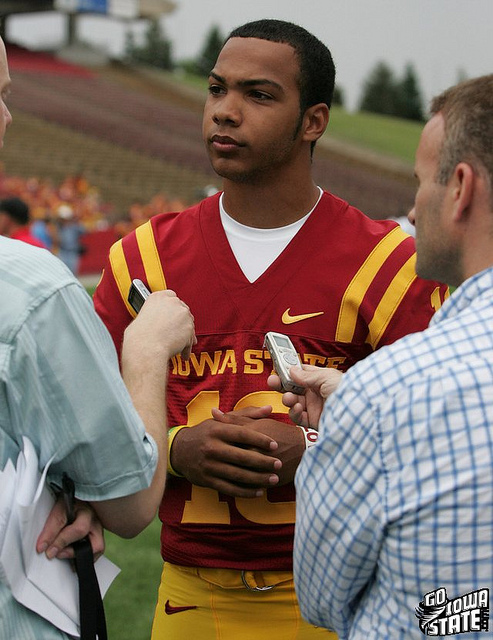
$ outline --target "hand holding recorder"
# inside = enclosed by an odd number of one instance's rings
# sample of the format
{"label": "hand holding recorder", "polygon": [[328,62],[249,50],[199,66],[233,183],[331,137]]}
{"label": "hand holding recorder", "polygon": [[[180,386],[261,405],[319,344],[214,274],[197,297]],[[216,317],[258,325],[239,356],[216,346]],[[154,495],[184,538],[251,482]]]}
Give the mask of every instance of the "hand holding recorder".
{"label": "hand holding recorder", "polygon": [[[318,429],[318,425],[325,401],[338,387],[343,376],[342,372],[332,368],[325,368],[299,364],[301,365],[288,367],[289,383],[284,382],[280,374],[281,370],[276,367],[276,374],[271,375],[268,379],[268,384],[271,389],[283,392],[283,404],[289,408],[289,416],[294,423],[309,428]],[[300,389],[301,393],[295,389]]]}
{"label": "hand holding recorder", "polygon": [[129,302],[138,314],[137,318],[128,326],[125,332],[125,343],[131,337],[132,349],[141,349],[143,354],[151,349],[162,353],[166,360],[179,353],[186,359],[190,357],[191,350],[196,341],[194,330],[194,319],[187,305],[177,297],[175,292],[171,290],[158,291],[151,294],[142,281],[137,279],[132,282],[128,298]]}
{"label": "hand holding recorder", "polygon": [[276,389],[286,392],[291,392],[298,395],[302,395],[305,390],[303,386],[296,384],[291,377],[290,371],[292,367],[302,368],[302,364],[300,359],[292,342],[288,336],[284,334],[273,332],[268,332],[265,336],[264,345],[268,350],[271,356],[275,370],[280,381],[280,388]]}

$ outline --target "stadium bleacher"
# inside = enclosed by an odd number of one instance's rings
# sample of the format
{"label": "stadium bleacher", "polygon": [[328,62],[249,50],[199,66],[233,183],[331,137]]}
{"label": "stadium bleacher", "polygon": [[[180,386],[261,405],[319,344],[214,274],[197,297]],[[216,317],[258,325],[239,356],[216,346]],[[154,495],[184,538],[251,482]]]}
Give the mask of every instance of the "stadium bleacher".
{"label": "stadium bleacher", "polygon": [[[66,171],[80,170],[113,201],[121,208],[128,207],[136,197],[134,189],[124,186],[143,183],[138,199],[146,199],[163,189],[188,201],[196,199],[198,190],[215,179],[204,150],[201,138],[201,118],[196,110],[170,104],[164,97],[152,97],[112,80],[86,69],[66,63],[46,54],[33,53],[18,47],[7,46],[14,89],[9,104],[13,111],[29,116],[35,151],[41,146],[49,147],[53,165],[69,163]],[[29,155],[29,134],[14,125],[9,132],[10,148],[4,156],[6,170],[10,172],[10,165],[16,164],[17,137],[22,138],[23,156]],[[50,162],[42,161],[36,175],[51,177]],[[58,126],[58,133],[51,127],[51,136],[44,140],[41,135],[44,123]],[[62,136],[64,140],[62,149],[52,137]],[[38,160],[35,152],[29,163],[32,168]],[[143,163],[143,156],[155,162]],[[71,141],[73,131],[79,134]],[[77,159],[72,161],[66,156],[73,156]],[[165,179],[171,172],[172,180]],[[105,143],[97,148],[96,142]],[[110,187],[116,179],[115,189]]]}
{"label": "stadium bleacher", "polygon": [[[198,98],[180,89],[180,83],[161,82],[158,75],[113,63],[101,69],[91,69],[63,61],[50,54],[35,52],[6,43],[13,86],[9,104],[15,121],[8,133],[8,142],[2,152],[5,173],[27,177],[34,176],[61,182],[68,175],[81,175],[100,192],[102,201],[109,204],[103,213],[112,221],[127,217],[133,203],[150,201],[156,194],[165,193],[168,199],[185,205],[198,200],[208,185],[220,186],[220,181],[211,168],[203,145],[201,131],[201,112],[205,95]],[[373,217],[397,217],[405,213],[413,198],[413,185],[346,157],[335,154],[320,143],[314,159],[314,176],[319,184],[346,199]]]}

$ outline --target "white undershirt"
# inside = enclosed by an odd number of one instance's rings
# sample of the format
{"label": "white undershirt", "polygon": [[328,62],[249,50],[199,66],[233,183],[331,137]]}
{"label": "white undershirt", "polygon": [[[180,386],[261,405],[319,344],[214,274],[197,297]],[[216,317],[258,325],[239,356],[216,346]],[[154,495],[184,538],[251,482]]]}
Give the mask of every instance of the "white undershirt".
{"label": "white undershirt", "polygon": [[263,274],[282,252],[301,228],[318,204],[323,193],[322,189],[318,186],[320,194],[313,208],[301,219],[291,224],[282,227],[270,229],[261,229],[244,225],[233,219],[224,209],[223,200],[224,194],[221,194],[219,203],[221,222],[234,255],[245,276],[250,282],[254,282]]}

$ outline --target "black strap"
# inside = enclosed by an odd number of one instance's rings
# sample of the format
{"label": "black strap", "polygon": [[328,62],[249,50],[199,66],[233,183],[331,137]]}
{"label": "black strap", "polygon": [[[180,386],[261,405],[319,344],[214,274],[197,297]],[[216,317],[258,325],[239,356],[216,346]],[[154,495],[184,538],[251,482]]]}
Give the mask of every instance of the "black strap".
{"label": "black strap", "polygon": [[[94,565],[92,548],[89,539],[85,538],[72,544],[75,555],[75,566],[78,578],[79,588],[80,622],[80,640],[107,640],[107,632],[104,608]],[[70,525],[74,520],[74,484],[67,474],[63,474],[63,491],[67,512],[67,520]]]}
{"label": "black strap", "polygon": [[73,544],[75,555],[75,565],[78,577],[79,585],[80,623],[81,640],[107,640],[107,634],[105,617],[103,604],[94,565],[92,548],[89,539],[86,538]]}

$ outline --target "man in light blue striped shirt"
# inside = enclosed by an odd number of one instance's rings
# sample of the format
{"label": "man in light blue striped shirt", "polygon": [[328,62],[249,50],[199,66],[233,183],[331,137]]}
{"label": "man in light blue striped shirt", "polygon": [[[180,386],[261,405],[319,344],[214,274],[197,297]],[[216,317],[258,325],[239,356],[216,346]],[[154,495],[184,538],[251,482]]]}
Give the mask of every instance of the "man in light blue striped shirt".
{"label": "man in light blue striped shirt", "polygon": [[[165,400],[166,376],[169,357],[181,352],[187,358],[194,338],[193,319],[188,308],[171,292],[157,292],[150,296],[136,320],[127,328],[122,354],[122,370],[130,395],[120,375],[116,353],[112,340],[93,309],[91,299],[62,262],[46,250],[33,247],[21,241],[0,237],[0,470],[11,460],[15,466],[25,436],[33,443],[41,469],[52,459],[47,478],[50,483],[60,486],[62,474],[67,473],[74,482],[77,497],[90,503],[105,527],[124,537],[134,536],[153,519],[162,496],[166,474],[167,448],[166,424],[161,411]],[[5,640],[61,640],[68,637],[41,617],[16,602],[7,584],[0,579],[0,639]],[[0,38],[0,143],[11,120],[5,101],[10,82],[4,44]],[[81,524],[77,521],[60,532],[50,524],[44,534],[55,555],[65,545],[83,536],[77,534]]]}
{"label": "man in light blue striped shirt", "polygon": [[[166,470],[166,431],[162,415],[168,357],[187,346],[194,331],[188,308],[170,294],[162,299],[150,298],[133,324],[124,345],[122,360],[123,373],[135,404],[135,409],[119,372],[117,357],[111,338],[93,310],[90,298],[63,263],[45,249],[34,248],[21,241],[0,237],[0,428],[0,470],[11,460],[15,464],[23,445],[23,437],[28,437],[37,453],[41,470],[53,456],[47,478],[50,483],[60,487],[62,474],[66,472],[74,480],[77,498],[90,502],[105,527],[124,537],[134,536],[153,519],[162,495]],[[0,638],[11,640],[61,639],[66,636],[15,601],[8,586],[0,581]],[[79,522],[62,531],[60,536],[46,534],[52,555],[77,538]]]}
{"label": "man in light blue striped shirt", "polygon": [[[318,443],[305,452],[296,477],[297,509],[294,563],[296,589],[303,616],[313,624],[334,629],[342,640],[407,639],[429,635],[466,638],[493,637],[493,624],[489,617],[489,595],[493,596],[493,74],[454,87],[432,101],[431,118],[423,130],[416,156],[415,172],[419,183],[414,207],[409,216],[416,228],[417,274],[459,287],[433,318],[427,330],[407,337],[373,354],[350,370],[323,407]],[[322,401],[316,393],[331,372],[319,369],[298,373],[292,369],[293,379],[310,387],[306,397],[284,397],[292,418],[303,423],[317,423]]]}

